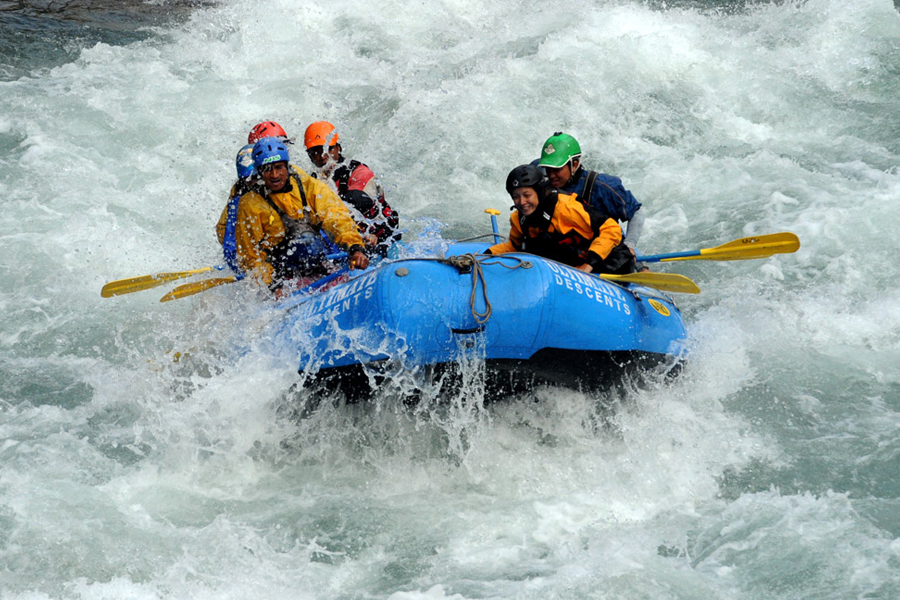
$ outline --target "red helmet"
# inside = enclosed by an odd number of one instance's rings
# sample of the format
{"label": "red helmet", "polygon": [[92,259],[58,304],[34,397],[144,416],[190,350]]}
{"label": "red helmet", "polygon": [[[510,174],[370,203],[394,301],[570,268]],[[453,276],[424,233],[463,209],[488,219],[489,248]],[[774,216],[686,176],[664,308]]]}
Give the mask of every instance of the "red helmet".
{"label": "red helmet", "polygon": [[248,136],[248,144],[254,144],[259,140],[266,137],[276,137],[284,140],[289,139],[284,129],[277,123],[273,121],[266,121],[260,123],[253,127]]}
{"label": "red helmet", "polygon": [[319,146],[327,145],[333,147],[338,144],[339,138],[334,126],[330,123],[326,121],[320,121],[310,124],[305,132],[304,141],[307,149]]}

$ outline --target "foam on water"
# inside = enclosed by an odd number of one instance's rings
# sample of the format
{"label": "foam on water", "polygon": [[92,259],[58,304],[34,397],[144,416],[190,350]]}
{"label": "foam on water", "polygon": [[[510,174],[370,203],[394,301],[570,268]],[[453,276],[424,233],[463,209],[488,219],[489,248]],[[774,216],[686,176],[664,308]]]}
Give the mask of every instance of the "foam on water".
{"label": "foam on water", "polygon": [[[714,8],[684,3],[669,10],[642,3],[570,3],[565,10],[519,2],[333,2],[327,5],[235,0],[195,12],[184,26],[155,29],[145,41],[89,45],[71,62],[0,84],[0,309],[0,589],[4,598],[335,598],[368,596],[395,600],[456,598],[895,598],[900,592],[900,489],[895,479],[900,462],[900,309],[896,308],[900,133],[896,78],[900,68],[900,16],[888,0],[817,0]],[[467,386],[452,395],[440,390],[411,407],[381,396],[371,403],[323,406],[299,421],[292,349],[263,336],[272,318],[255,292],[241,283],[161,306],[164,288],[106,300],[97,294],[104,282],[134,275],[221,263],[213,229],[233,177],[233,159],[251,125],[272,118],[298,137],[308,122],[326,118],[339,126],[347,155],[365,160],[380,176],[411,232],[461,237],[490,231],[483,208],[509,206],[502,187],[509,168],[537,157],[543,139],[560,128],[578,136],[588,165],[621,176],[648,212],[641,248],[646,254],[709,247],[749,234],[793,230],[803,241],[800,252],[757,261],[672,263],[654,268],[689,275],[704,293],[679,299],[690,334],[691,360],[677,381],[628,385],[598,396],[541,387],[528,397],[484,406],[480,361],[465,364]]]}

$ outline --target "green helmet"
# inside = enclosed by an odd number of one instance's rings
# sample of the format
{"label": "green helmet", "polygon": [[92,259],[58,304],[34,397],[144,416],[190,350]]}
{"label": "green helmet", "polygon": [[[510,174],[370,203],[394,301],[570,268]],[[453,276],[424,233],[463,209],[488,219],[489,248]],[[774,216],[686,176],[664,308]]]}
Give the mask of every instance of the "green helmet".
{"label": "green helmet", "polygon": [[543,146],[539,163],[541,167],[561,168],[575,158],[580,158],[582,152],[579,144],[575,138],[570,135],[561,132],[557,132],[547,139]]}

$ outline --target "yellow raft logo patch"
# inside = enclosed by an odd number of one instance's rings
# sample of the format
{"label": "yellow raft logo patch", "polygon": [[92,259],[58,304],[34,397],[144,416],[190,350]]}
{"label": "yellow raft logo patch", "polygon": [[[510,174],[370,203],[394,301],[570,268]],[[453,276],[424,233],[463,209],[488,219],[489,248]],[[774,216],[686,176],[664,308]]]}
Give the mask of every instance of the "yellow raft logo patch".
{"label": "yellow raft logo patch", "polygon": [[657,312],[666,317],[670,316],[670,312],[667,307],[658,301],[654,299],[649,299],[648,302]]}

